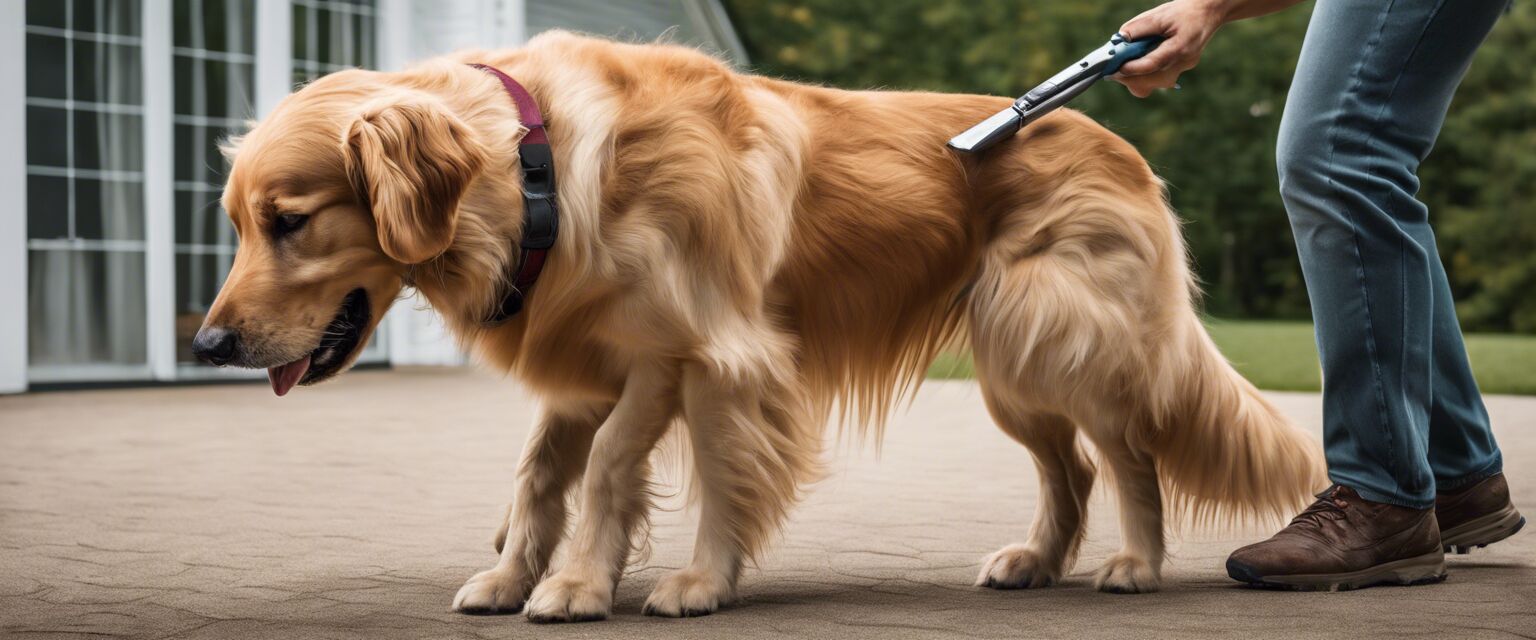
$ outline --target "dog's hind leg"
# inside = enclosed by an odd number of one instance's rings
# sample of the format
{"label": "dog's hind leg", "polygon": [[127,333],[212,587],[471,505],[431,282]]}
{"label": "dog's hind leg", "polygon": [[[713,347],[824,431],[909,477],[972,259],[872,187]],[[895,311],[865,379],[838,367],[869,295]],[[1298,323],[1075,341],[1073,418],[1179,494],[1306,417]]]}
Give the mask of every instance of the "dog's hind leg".
{"label": "dog's hind leg", "polygon": [[820,435],[809,419],[796,386],[777,379],[771,373],[731,381],[699,365],[687,365],[682,384],[683,414],[688,427],[696,468],[697,491],[700,502],[700,520],[693,560],[688,567],[663,577],[648,598],[644,610],[647,615],[682,617],[706,615],[732,600],[743,562],[757,552],[778,528],[799,495],[800,484],[812,478],[819,468]]}
{"label": "dog's hind leg", "polygon": [[457,593],[452,607],[457,611],[474,614],[516,613],[521,610],[528,594],[544,575],[553,552],[563,536],[567,518],[566,495],[570,487],[583,472],[594,434],[611,409],[611,405],[583,403],[551,403],[543,407],[525,446],[518,470],[514,499],[501,523],[494,545],[500,557],[497,565],[472,577]]}
{"label": "dog's hind leg", "polygon": [[1133,424],[1108,424],[1098,428],[1090,427],[1086,430],[1111,474],[1120,512],[1122,548],[1108,559],[1095,575],[1095,585],[1098,590],[1115,593],[1142,593],[1158,591],[1160,583],[1160,570],[1164,558],[1165,546],[1161,489],[1153,455],[1137,447],[1134,438],[1127,438],[1126,433],[1136,433],[1142,426]]}
{"label": "dog's hind leg", "polygon": [[603,619],[610,613],[614,591],[632,547],[632,534],[649,512],[649,458],[658,440],[668,427],[676,409],[677,368],[674,364],[650,363],[635,366],[628,375],[620,399],[594,436],[579,494],[579,513],[562,568],[535,586],[526,603],[527,616],[534,622],[581,621]]}
{"label": "dog's hind leg", "polygon": [[1094,468],[1079,448],[1076,427],[1064,417],[1052,414],[1030,414],[1009,406],[1011,400],[998,397],[983,377],[982,385],[989,409],[1002,430],[1028,448],[1034,460],[1040,482],[1040,498],[1026,543],[1005,546],[987,558],[977,579],[977,585],[999,589],[1037,588],[1054,584],[1071,568],[1084,533],[1087,502],[1094,480]]}
{"label": "dog's hind leg", "polygon": [[1005,384],[1020,407],[1064,415],[1088,437],[1114,481],[1122,517],[1123,547],[1098,573],[1095,585],[1108,592],[1156,591],[1164,550],[1160,486],[1152,453],[1157,427],[1151,416],[1165,396],[1157,390],[1172,384],[1157,348],[1172,339],[1190,292],[1176,221],[1162,202],[1160,189],[1145,168],[1109,163],[1057,168],[1056,181],[1043,174],[1038,179],[1052,187],[1033,207],[1002,215],[984,253],[971,295],[971,327],[979,370],[991,375],[990,389],[996,393]]}

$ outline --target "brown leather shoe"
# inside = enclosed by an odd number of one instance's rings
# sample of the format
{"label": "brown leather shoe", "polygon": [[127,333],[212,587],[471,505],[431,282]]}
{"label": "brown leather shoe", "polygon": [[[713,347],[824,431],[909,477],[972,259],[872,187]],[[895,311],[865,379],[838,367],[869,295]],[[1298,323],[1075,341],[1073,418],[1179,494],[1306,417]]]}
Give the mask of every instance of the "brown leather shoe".
{"label": "brown leather shoe", "polygon": [[1229,558],[1226,565],[1230,578],[1250,585],[1301,590],[1344,590],[1384,584],[1421,584],[1445,579],[1445,562],[1433,509],[1420,510],[1366,501],[1350,488],[1336,485],[1318,495],[1318,499],[1271,539],[1238,549]]}
{"label": "brown leather shoe", "polygon": [[1525,520],[1512,503],[1504,474],[1498,474],[1467,486],[1437,494],[1435,514],[1440,527],[1441,543],[1445,551],[1465,554],[1475,547],[1484,547],[1512,536],[1524,526]]}

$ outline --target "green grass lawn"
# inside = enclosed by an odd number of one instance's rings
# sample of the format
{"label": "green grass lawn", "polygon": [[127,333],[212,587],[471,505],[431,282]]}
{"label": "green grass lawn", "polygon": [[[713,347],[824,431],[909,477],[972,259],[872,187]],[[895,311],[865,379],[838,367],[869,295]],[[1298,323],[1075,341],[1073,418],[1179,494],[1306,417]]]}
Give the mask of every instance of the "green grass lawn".
{"label": "green grass lawn", "polygon": [[[1243,321],[1212,319],[1207,323],[1211,333],[1225,355],[1243,374],[1261,388],[1277,390],[1315,391],[1320,389],[1320,373],[1311,324],[1302,322],[1266,321]],[[1469,334],[1466,338],[1469,354],[1479,384],[1484,393],[1536,395],[1536,336],[1493,334]],[[967,354],[947,353],[941,355],[929,369],[929,377],[949,379],[972,377],[973,370]]]}

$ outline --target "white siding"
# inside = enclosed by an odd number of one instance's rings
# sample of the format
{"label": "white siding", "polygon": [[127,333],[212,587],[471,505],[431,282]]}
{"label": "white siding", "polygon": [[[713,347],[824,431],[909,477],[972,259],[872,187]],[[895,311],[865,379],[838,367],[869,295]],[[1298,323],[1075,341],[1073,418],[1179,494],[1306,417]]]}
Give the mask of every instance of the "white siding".
{"label": "white siding", "polygon": [[25,90],[25,4],[21,2],[2,2],[0,6],[0,86],[0,139],[10,140],[9,151],[0,152],[0,301],[5,301],[0,306],[0,393],[22,392],[27,388],[28,295],[27,288],[27,202],[25,156],[26,143]]}
{"label": "white siding", "polygon": [[632,41],[651,41],[664,35],[672,42],[697,46],[721,54],[740,63],[745,62],[745,53],[717,0],[528,0],[528,29],[531,34],[550,29],[559,28]]}

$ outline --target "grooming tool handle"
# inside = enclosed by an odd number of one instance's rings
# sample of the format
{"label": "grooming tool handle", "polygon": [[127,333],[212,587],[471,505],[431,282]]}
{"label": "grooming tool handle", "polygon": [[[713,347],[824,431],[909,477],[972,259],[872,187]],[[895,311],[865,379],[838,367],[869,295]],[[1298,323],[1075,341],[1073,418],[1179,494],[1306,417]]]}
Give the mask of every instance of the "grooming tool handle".
{"label": "grooming tool handle", "polygon": [[[1145,56],[1163,42],[1164,37],[1159,35],[1146,37],[1139,40],[1127,42],[1123,41],[1116,43],[1116,48],[1109,63],[1104,68],[1100,76],[1106,77],[1117,73],[1124,64],[1131,61]],[[1123,39],[1117,33],[1116,39]]]}

